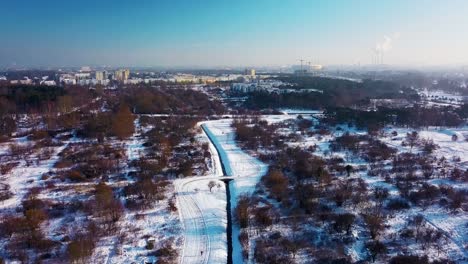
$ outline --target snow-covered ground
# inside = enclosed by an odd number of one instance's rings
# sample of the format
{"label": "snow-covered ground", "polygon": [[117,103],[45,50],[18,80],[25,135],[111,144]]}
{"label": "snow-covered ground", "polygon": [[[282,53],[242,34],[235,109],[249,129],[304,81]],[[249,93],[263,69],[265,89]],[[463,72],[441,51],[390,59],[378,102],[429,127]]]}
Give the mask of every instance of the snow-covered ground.
{"label": "snow-covered ground", "polygon": [[[234,180],[230,182],[231,202],[231,212],[236,207],[239,196],[243,194],[251,194],[255,189],[256,184],[259,182],[261,177],[266,173],[268,168],[266,164],[251,156],[244,152],[235,142],[235,134],[233,128],[231,127],[232,119],[224,119],[222,120],[209,121],[205,123],[206,127],[215,138],[214,142],[217,146],[225,154],[221,156],[226,167],[226,169],[228,176],[230,171]],[[238,238],[241,231],[234,225],[232,234],[233,242],[233,263],[242,263],[242,248]]]}
{"label": "snow-covered ground", "polygon": [[[235,209],[239,195],[253,192],[257,183],[266,172],[267,166],[246,153],[237,146],[234,139],[234,132],[231,127],[232,119],[225,119],[221,120],[203,122],[207,133],[213,141],[216,147],[210,142],[210,149],[213,167],[208,176],[180,179],[175,182],[179,212],[184,228],[185,240],[180,259],[182,263],[225,263],[227,259],[227,241],[226,232],[227,222],[225,185],[219,180],[223,175],[220,161],[218,157],[222,158],[227,176],[223,178],[235,179],[230,182],[231,202],[231,209]],[[242,263],[242,249],[238,238],[240,231],[233,226],[233,263]],[[208,183],[213,180],[219,185],[214,187],[210,193]],[[219,156],[216,148],[220,151]]]}
{"label": "snow-covered ground", "polygon": [[[196,177],[178,180],[175,182],[175,186],[177,195],[177,204],[184,231],[184,243],[180,258],[180,263],[225,263],[227,258],[227,248],[226,227],[227,223],[226,204],[226,193],[224,184],[215,177]],[[214,179],[218,185],[209,190],[208,183]]]}
{"label": "snow-covered ground", "polygon": [[[444,208],[436,205],[423,210],[417,207],[397,214],[386,219],[387,230],[381,237],[386,238],[398,233],[414,215],[422,214],[427,225],[442,232],[447,240],[442,253],[435,250],[429,250],[430,254],[421,250],[419,246],[415,245],[408,248],[408,252],[413,252],[419,254],[427,254],[431,260],[442,257],[455,258],[466,256],[468,214],[464,213],[452,214]],[[464,140],[468,132],[468,127],[458,128],[431,128],[418,131],[420,138],[432,140],[440,147],[433,152],[439,158],[444,157],[458,167],[464,170],[468,169],[468,142]],[[341,157],[345,160],[345,164],[349,164],[355,167],[366,166],[368,163],[347,151],[331,152],[329,148],[330,141],[345,133],[365,135],[366,132],[346,125],[342,125],[330,128],[330,134],[324,135],[315,134],[311,136],[296,131],[293,124],[288,128],[280,128],[277,133],[287,135],[294,133],[299,135],[299,140],[294,142],[288,142],[287,145],[307,148],[312,145],[317,147],[315,154],[323,157],[336,156]],[[406,134],[413,130],[405,128],[386,128],[385,132],[386,136],[378,138],[388,145],[397,149],[399,153],[404,152],[410,152],[410,146],[401,146]],[[379,186],[387,189],[391,197],[399,197],[399,191],[397,187],[389,183],[382,177],[368,175],[366,171],[360,171],[353,174],[352,178],[362,178],[372,190]],[[347,253],[356,261],[366,258],[363,241],[358,240]],[[261,116],[270,124],[286,121],[291,125],[290,119],[297,118],[297,113],[289,115]],[[436,180],[455,188],[468,189],[467,183],[455,183],[448,180],[437,179],[430,182],[437,185]],[[391,131],[397,131],[398,136],[391,136]],[[453,135],[459,138],[455,141],[451,140]],[[454,157],[459,158],[459,162],[452,161]],[[419,151],[414,148],[412,152]]]}
{"label": "snow-covered ground", "polygon": [[[226,195],[225,184],[218,179],[223,176],[221,164],[216,148],[211,143],[208,139],[205,133],[198,140],[209,143],[209,148],[211,155],[211,166],[206,176],[179,179],[174,182],[177,200],[177,205],[181,222],[184,230],[184,242],[180,257],[180,263],[225,263],[228,255],[226,230],[227,224],[226,201]],[[217,185],[209,190],[208,183],[213,180]]]}
{"label": "snow-covered ground", "polygon": [[[121,243],[117,243],[117,238],[113,236],[102,239],[95,250],[91,259],[102,261],[102,263],[139,263],[154,262],[156,257],[147,255],[149,251],[146,247],[149,240],[164,241],[171,237],[175,238],[176,247],[180,240],[181,227],[176,214],[168,212],[166,203],[157,203],[151,208],[140,211],[126,211],[124,217],[121,221],[121,233],[127,233],[131,235]],[[124,142],[127,159],[127,166],[123,169],[127,179],[119,183],[125,185],[132,181],[127,175],[135,169],[128,165],[133,161],[140,159],[144,155],[145,147],[143,146],[145,141],[142,135],[149,128],[141,126],[139,117],[134,120],[135,131],[133,135]],[[115,185],[119,182],[113,182]]]}
{"label": "snow-covered ground", "polygon": [[451,94],[444,91],[438,90],[429,90],[425,89],[419,91],[420,96],[425,100],[426,100],[428,105],[449,106],[454,106],[463,104],[463,101],[466,100],[466,97],[456,94]]}
{"label": "snow-covered ground", "polygon": [[[439,158],[444,157],[449,161],[454,158],[459,159],[458,165],[464,169],[468,169],[468,141],[465,140],[465,136],[468,136],[468,127],[464,126],[459,128],[435,128],[431,127],[426,130],[418,130],[419,137],[422,139],[431,139],[438,147],[433,153]],[[390,133],[395,130],[398,134],[396,137],[385,137],[380,139],[390,146],[396,148],[400,151],[405,151],[410,152],[410,146],[402,147],[402,142],[405,138],[406,134],[413,131],[413,130],[405,128],[390,128],[385,130],[385,132]],[[451,139],[453,135],[457,135],[457,140],[455,141]]]}
{"label": "snow-covered ground", "polygon": [[298,109],[282,108],[283,109],[279,109],[279,111],[286,115],[293,114],[313,114],[313,115],[317,114],[321,114],[324,112],[319,110],[302,109]]}
{"label": "snow-covered ground", "polygon": [[[14,195],[10,198],[1,202],[0,203],[0,210],[6,212],[6,210],[15,210],[21,203],[21,201],[28,191],[33,186],[37,186],[38,182],[41,178],[41,176],[54,170],[54,165],[59,159],[59,155],[70,143],[77,139],[73,137],[62,145],[53,147],[49,147],[50,157],[44,160],[40,160],[37,153],[34,153],[27,158],[31,160],[36,160],[36,164],[29,164],[24,159],[20,160],[19,164],[6,175],[0,178],[1,182],[6,183],[10,186],[10,189]],[[32,144],[26,137],[22,137],[15,140],[17,144],[31,148]],[[2,145],[6,146],[6,142]]]}

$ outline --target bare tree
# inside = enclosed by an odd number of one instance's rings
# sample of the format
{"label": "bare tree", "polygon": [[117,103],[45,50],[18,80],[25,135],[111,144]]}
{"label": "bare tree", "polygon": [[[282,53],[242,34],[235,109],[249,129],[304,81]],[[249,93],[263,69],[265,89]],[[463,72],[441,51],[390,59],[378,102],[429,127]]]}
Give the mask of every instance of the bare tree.
{"label": "bare tree", "polygon": [[352,165],[349,164],[345,166],[345,169],[348,177],[350,176],[354,169]]}
{"label": "bare tree", "polygon": [[376,258],[377,260],[378,255],[384,254],[387,252],[387,248],[386,247],[382,242],[378,241],[373,241],[366,243],[366,247],[368,250],[371,256],[372,262],[375,262]]}
{"label": "bare tree", "polygon": [[456,141],[458,140],[458,136],[455,134],[453,134],[451,138],[451,140],[455,142]]}
{"label": "bare tree", "polygon": [[414,131],[410,133],[407,133],[404,143],[408,145],[409,145],[411,150],[413,149],[413,147],[417,145],[419,141],[419,136],[417,132],[415,131]]}
{"label": "bare tree", "polygon": [[213,181],[211,181],[208,183],[208,187],[210,191],[211,192],[212,192],[212,188],[216,186],[217,185],[215,181],[211,180]]}

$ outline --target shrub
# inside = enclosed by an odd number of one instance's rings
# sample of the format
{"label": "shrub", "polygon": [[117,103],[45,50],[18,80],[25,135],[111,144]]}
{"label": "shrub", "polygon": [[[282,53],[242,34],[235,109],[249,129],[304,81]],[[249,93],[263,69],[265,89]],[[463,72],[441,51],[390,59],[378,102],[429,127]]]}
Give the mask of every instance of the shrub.
{"label": "shrub", "polygon": [[174,264],[176,263],[178,254],[176,249],[174,249],[172,245],[172,240],[165,242],[163,246],[159,249],[154,252],[154,255],[158,258],[156,263],[159,264]]}
{"label": "shrub", "polygon": [[150,250],[154,249],[155,240],[148,240],[146,245],[145,248],[145,249]]}
{"label": "shrub", "polygon": [[354,215],[349,213],[344,213],[346,214],[340,214],[335,216],[335,221],[333,225],[334,229],[338,232],[340,232],[344,231],[349,232],[351,228],[353,223],[354,223],[355,217]]}
{"label": "shrub", "polygon": [[375,261],[378,256],[379,255],[384,254],[387,252],[387,248],[386,247],[382,242],[378,241],[373,241],[366,243],[366,247],[368,250],[371,256],[372,262],[376,262]]}
{"label": "shrub", "polygon": [[177,210],[176,203],[176,199],[174,194],[168,201],[168,207],[169,211],[174,212],[178,211]]}
{"label": "shrub", "polygon": [[55,168],[59,169],[68,168],[74,165],[73,164],[71,161],[67,160],[61,160],[57,162],[56,162],[54,166]]}
{"label": "shrub", "polygon": [[281,201],[282,200],[286,197],[287,193],[288,185],[288,180],[286,176],[279,170],[275,169],[271,169],[265,176],[263,176],[262,180],[267,188],[269,188],[269,190],[271,194],[277,201]]}
{"label": "shrub", "polygon": [[121,105],[117,112],[114,116],[112,120],[112,134],[118,138],[121,139],[125,139],[131,136],[134,132],[134,117],[130,110],[128,106],[122,105]]}
{"label": "shrub", "polygon": [[382,217],[377,214],[367,214],[369,215],[364,215],[364,219],[368,227],[372,239],[375,239],[384,228],[384,222]]}
{"label": "shrub", "polygon": [[67,173],[67,177],[70,181],[77,182],[82,182],[87,180],[85,176],[80,172],[76,170],[72,170]]}
{"label": "shrub", "polygon": [[0,201],[3,201],[8,199],[12,197],[13,195],[13,194],[10,190],[10,186],[7,184],[0,184]]}
{"label": "shrub", "polygon": [[400,198],[393,198],[395,199],[390,199],[385,207],[389,210],[397,211],[410,208],[410,204],[405,200]]}
{"label": "shrub", "polygon": [[19,164],[19,162],[8,162],[10,163],[5,163],[0,165],[0,173],[1,175],[5,175],[7,174]]}
{"label": "shrub", "polygon": [[88,233],[89,234],[82,234],[78,235],[68,244],[67,249],[67,254],[71,262],[82,261],[88,257],[92,254],[95,247],[95,242],[92,234]]}
{"label": "shrub", "polygon": [[243,229],[239,235],[239,240],[241,244],[242,248],[242,254],[244,259],[247,259],[248,257],[248,253],[249,237],[248,232],[244,230]]}
{"label": "shrub", "polygon": [[24,210],[24,214],[26,219],[27,227],[32,230],[34,230],[38,229],[40,224],[44,221],[47,220],[47,216],[45,212],[43,210],[39,209],[30,209],[25,211]]}
{"label": "shrub", "polygon": [[396,256],[392,258],[391,258],[389,262],[389,264],[428,264],[429,262],[427,257],[426,256],[422,257],[416,256]]}
{"label": "shrub", "polygon": [[235,213],[236,219],[239,224],[241,228],[245,228],[248,226],[249,222],[249,209],[250,199],[248,196],[244,195],[239,197],[238,204],[235,210]]}
{"label": "shrub", "polygon": [[22,217],[18,217],[10,215],[4,215],[0,223],[0,235],[3,237],[10,237],[15,233],[19,233],[25,231],[26,227],[26,222],[24,218]]}

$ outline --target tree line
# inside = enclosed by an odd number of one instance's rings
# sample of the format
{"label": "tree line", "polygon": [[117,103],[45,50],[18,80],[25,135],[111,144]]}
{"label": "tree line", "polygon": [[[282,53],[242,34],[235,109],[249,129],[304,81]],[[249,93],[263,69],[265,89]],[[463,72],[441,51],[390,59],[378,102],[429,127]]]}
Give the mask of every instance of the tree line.
{"label": "tree line", "polygon": [[344,107],[350,107],[356,105],[369,105],[369,99],[407,99],[411,101],[419,101],[419,96],[415,91],[409,88],[392,82],[366,79],[361,82],[329,78],[317,77],[284,76],[277,78],[284,82],[293,84],[295,86],[281,87],[291,89],[314,89],[318,91],[314,91],[295,93],[273,93],[261,91],[252,92],[248,95],[248,99],[245,101],[244,106],[254,109],[290,107],[298,108],[319,109],[333,106]]}

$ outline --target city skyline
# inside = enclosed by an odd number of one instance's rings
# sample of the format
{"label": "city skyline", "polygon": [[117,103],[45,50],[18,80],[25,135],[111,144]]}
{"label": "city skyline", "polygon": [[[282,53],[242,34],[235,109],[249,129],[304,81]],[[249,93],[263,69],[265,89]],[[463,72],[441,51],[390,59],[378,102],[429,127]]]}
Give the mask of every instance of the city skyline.
{"label": "city skyline", "polygon": [[140,1],[136,3],[125,1],[101,1],[97,3],[87,0],[74,3],[52,0],[41,1],[20,0],[3,3],[6,11],[0,18],[0,22],[4,25],[0,47],[0,66],[53,67],[87,65],[180,67],[185,66],[208,67],[276,66],[298,64],[300,58],[313,63],[329,65],[383,64],[412,66],[468,64],[468,37],[461,35],[468,20],[465,16],[468,3],[461,0],[445,2],[432,0],[410,1],[371,1],[367,0],[351,1],[336,0],[330,1],[235,1],[205,1],[201,3],[190,1]]}

